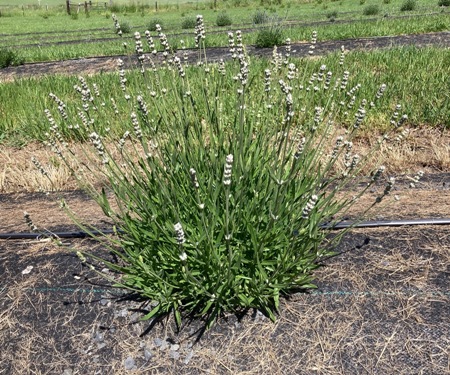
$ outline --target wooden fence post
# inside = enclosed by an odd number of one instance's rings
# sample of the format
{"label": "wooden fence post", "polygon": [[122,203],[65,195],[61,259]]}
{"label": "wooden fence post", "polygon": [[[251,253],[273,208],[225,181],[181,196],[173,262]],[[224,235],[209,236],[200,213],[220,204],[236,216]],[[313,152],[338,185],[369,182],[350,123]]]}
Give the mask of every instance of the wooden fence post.
{"label": "wooden fence post", "polygon": [[70,5],[70,0],[66,0],[66,4],[67,14],[69,15],[71,14]]}
{"label": "wooden fence post", "polygon": [[86,0],[84,3],[84,8],[86,15],[88,12],[88,4]]}
{"label": "wooden fence post", "polygon": [[157,13],[158,9],[158,4],[156,0],[155,2],[155,10]]}

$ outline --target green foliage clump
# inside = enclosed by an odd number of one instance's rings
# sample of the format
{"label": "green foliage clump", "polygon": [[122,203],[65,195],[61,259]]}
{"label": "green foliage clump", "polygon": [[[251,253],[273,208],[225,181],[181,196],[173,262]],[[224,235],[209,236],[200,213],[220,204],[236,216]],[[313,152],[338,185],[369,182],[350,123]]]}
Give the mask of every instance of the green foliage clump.
{"label": "green foliage clump", "polygon": [[[331,236],[322,223],[332,226],[340,221],[347,211],[380,177],[384,167],[375,168],[370,179],[358,185],[360,172],[371,155],[357,155],[351,148],[367,112],[378,103],[384,92],[385,86],[367,100],[359,97],[360,84],[349,88],[349,73],[340,68],[334,75],[323,65],[299,84],[295,65],[276,53],[270,63],[251,61],[245,53],[239,53],[233,63],[185,67],[175,58],[176,69],[160,69],[147,76],[145,71],[132,91],[124,71],[119,72],[116,90],[102,90],[80,78],[79,103],[71,99],[72,109],[52,94],[60,115],[57,123],[47,111],[50,127],[48,141],[85,188],[89,191],[117,230],[114,236],[97,236],[119,261],[100,258],[88,253],[77,254],[95,270],[97,264],[116,271],[120,277],[114,277],[114,285],[134,290],[151,303],[151,310],[143,319],[173,313],[179,326],[183,314],[205,318],[209,328],[222,312],[236,312],[257,308],[274,320],[283,295],[314,287],[313,273],[325,258],[333,255],[333,249],[346,230]],[[91,142],[91,151],[85,148],[79,160],[63,139],[63,131]],[[104,122],[94,120],[102,115],[121,123],[125,115],[129,124],[128,130],[119,138],[114,138]],[[100,191],[83,172],[102,175],[108,182]],[[75,129],[72,125],[80,107],[84,109],[82,124]],[[381,201],[390,191],[393,181],[389,182],[373,204]],[[361,185],[361,191],[341,195],[340,190]],[[333,125],[336,118],[348,123],[348,131]],[[401,128],[405,118],[400,119],[396,113],[395,127]],[[91,229],[78,222],[81,228],[91,233]],[[91,167],[85,168],[86,158],[91,160]],[[245,49],[237,42],[236,49]]]}
{"label": "green foliage clump", "polygon": [[255,46],[259,48],[267,48],[281,45],[284,41],[283,32],[281,25],[273,25],[267,28],[263,28],[258,32],[257,37],[255,42]]}
{"label": "green foliage clump", "polygon": [[270,18],[266,11],[260,10],[258,10],[253,14],[252,19],[253,24],[258,25],[264,24],[269,22]]}
{"label": "green foliage clump", "polygon": [[194,29],[196,25],[197,21],[195,16],[190,16],[183,18],[181,25],[182,29]]}
{"label": "green foliage clump", "polygon": [[228,26],[232,25],[232,20],[230,16],[225,12],[220,12],[222,13],[219,13],[216,19],[216,25],[220,27]]}
{"label": "green foliage clump", "polygon": [[147,24],[147,30],[152,31],[156,31],[156,25],[158,25],[159,24],[162,28],[164,23],[162,19],[155,17],[156,18],[152,18]]}
{"label": "green foliage clump", "polygon": [[445,7],[446,7],[450,6],[450,0],[439,0],[438,2],[438,6]]}
{"label": "green foliage clump", "polygon": [[16,52],[10,49],[6,48],[0,48],[0,68],[4,68],[10,66],[14,66],[21,65],[24,63],[24,59]]}
{"label": "green foliage clump", "polygon": [[417,5],[417,4],[416,0],[405,0],[402,4],[400,8],[400,11],[412,11],[416,9]]}
{"label": "green foliage clump", "polygon": [[331,11],[326,14],[326,17],[331,20],[333,20],[337,18],[338,17],[338,13],[335,9],[334,11]]}
{"label": "green foliage clump", "polygon": [[378,5],[375,4],[369,5],[363,9],[363,14],[367,16],[371,15],[375,15],[379,14],[380,10],[380,8]]}

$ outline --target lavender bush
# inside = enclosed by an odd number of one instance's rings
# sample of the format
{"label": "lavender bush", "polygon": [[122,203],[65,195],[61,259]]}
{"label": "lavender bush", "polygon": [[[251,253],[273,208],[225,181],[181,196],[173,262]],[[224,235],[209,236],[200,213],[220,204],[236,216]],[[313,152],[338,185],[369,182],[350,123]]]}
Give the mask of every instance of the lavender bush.
{"label": "lavender bush", "polygon": [[[74,129],[76,120],[67,115],[66,104],[54,95],[60,114],[60,124],[47,112],[50,121],[49,142],[118,228],[116,236],[98,236],[120,259],[119,263],[102,261],[122,276],[114,280],[115,285],[133,290],[154,303],[146,318],[173,313],[179,325],[183,313],[204,317],[209,328],[221,313],[257,307],[274,320],[281,295],[313,287],[313,271],[318,268],[321,260],[333,254],[333,248],[344,232],[332,237],[321,225],[338,223],[346,212],[382,175],[384,167],[375,167],[371,179],[365,182],[357,192],[338,194],[345,188],[358,186],[360,172],[370,156],[354,154],[352,141],[369,111],[384,94],[385,85],[371,98],[358,98],[358,86],[348,88],[349,72],[344,70],[344,50],[341,56],[340,71],[333,73],[323,66],[309,77],[299,77],[295,61],[290,58],[290,40],[283,55],[275,48],[270,66],[263,70],[247,56],[240,32],[229,33],[231,63],[208,63],[203,56],[200,66],[189,66],[183,58],[172,55],[165,36],[157,24],[158,36],[164,48],[164,64],[157,68],[143,51],[140,35],[136,34],[136,48],[142,72],[140,89],[135,92],[129,89],[125,72],[121,64],[115,101],[103,99],[98,87],[90,87],[82,78],[78,89],[82,101],[77,115],[82,124]],[[82,159],[70,150],[62,135],[63,128],[89,140],[95,153],[86,152],[83,157],[93,158],[90,164],[80,161],[80,169],[69,158]],[[98,121],[101,111],[109,111],[111,120],[120,112],[128,112],[129,130],[119,139],[110,136],[110,124]],[[205,38],[203,19],[198,16],[195,39],[201,56]],[[86,182],[85,173],[95,173],[109,182],[101,189]],[[406,119],[397,112],[392,119],[393,128],[399,128]],[[389,180],[385,189],[373,203],[379,202],[390,192],[394,180]],[[346,129],[335,124],[336,118],[349,118]],[[152,36],[146,32],[151,53],[154,48]],[[97,257],[86,253],[79,256],[84,260]],[[315,35],[309,53],[314,52]],[[78,222],[83,230],[93,230]],[[357,113],[351,120],[349,113]]]}

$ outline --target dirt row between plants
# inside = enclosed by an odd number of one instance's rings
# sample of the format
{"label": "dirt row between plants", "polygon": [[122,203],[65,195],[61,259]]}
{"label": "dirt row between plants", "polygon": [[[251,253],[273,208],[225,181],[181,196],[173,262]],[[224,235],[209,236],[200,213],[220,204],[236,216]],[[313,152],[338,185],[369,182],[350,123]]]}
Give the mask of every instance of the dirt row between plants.
{"label": "dirt row between plants", "polygon": [[[26,64],[16,67],[8,67],[0,70],[0,82],[10,81],[18,78],[33,77],[55,74],[91,74],[114,71],[117,69],[117,60],[121,57],[128,69],[137,67],[137,61],[134,56],[117,55],[119,56],[96,57],[52,62]],[[381,48],[388,48],[413,45],[418,47],[435,46],[446,48],[450,48],[450,31],[445,32],[366,38],[360,38],[332,41],[318,42],[315,47],[314,54],[321,55],[337,51],[343,46],[348,50],[369,50]],[[207,48],[206,53],[208,61],[213,62],[232,59],[228,47]],[[309,42],[292,43],[291,56],[296,57],[308,56],[310,44]],[[247,50],[250,56],[269,57],[273,54],[273,48],[257,48],[248,45]],[[186,50],[189,63],[196,63],[199,55],[199,50]],[[163,59],[162,54],[158,52],[157,56],[145,55],[157,63],[161,63]],[[177,55],[182,58],[182,51],[178,51]],[[280,47],[280,52],[284,51],[284,47]]]}

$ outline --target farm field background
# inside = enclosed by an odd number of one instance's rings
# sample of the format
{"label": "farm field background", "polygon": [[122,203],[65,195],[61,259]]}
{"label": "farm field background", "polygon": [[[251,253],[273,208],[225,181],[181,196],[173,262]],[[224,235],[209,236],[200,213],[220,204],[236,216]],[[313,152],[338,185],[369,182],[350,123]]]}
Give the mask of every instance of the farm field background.
{"label": "farm field background", "polygon": [[[418,3],[413,11],[400,11],[402,0],[393,0],[386,4],[376,0],[370,0],[361,5],[357,2],[343,0],[339,2],[301,2],[261,3],[247,2],[238,4],[218,2],[215,10],[213,4],[208,2],[162,5],[157,12],[151,7],[145,7],[141,2],[126,6],[115,5],[113,9],[123,24],[130,28],[121,39],[115,35],[111,20],[112,9],[102,10],[93,10],[87,15],[81,10],[79,14],[67,15],[64,8],[34,9],[21,11],[20,7],[2,11],[3,15],[0,19],[1,48],[13,48],[24,62],[48,61],[93,56],[115,55],[124,53],[123,42],[133,44],[133,32],[138,31],[142,33],[148,28],[154,27],[157,22],[161,24],[174,49],[180,48],[180,39],[184,40],[187,47],[193,47],[193,29],[195,24],[191,22],[200,11],[204,17],[209,34],[207,46],[227,46],[226,30],[244,29],[247,44],[255,44],[259,28],[268,27],[274,24],[279,25],[293,42],[308,40],[313,30],[318,30],[318,40],[331,40],[364,37],[446,31],[450,29],[450,18],[448,9],[438,6],[437,2],[429,0]],[[230,17],[231,25],[217,28],[216,18],[224,12]],[[263,13],[268,20],[263,24],[255,24],[255,15]],[[364,16],[364,11],[372,6],[376,9],[375,13]]]}

